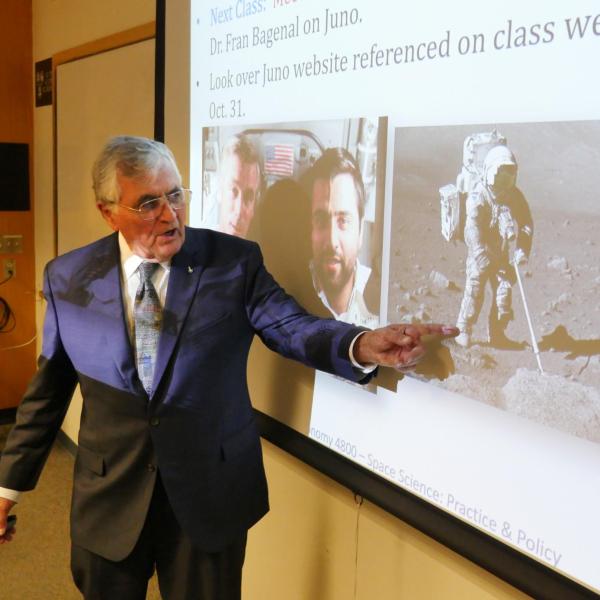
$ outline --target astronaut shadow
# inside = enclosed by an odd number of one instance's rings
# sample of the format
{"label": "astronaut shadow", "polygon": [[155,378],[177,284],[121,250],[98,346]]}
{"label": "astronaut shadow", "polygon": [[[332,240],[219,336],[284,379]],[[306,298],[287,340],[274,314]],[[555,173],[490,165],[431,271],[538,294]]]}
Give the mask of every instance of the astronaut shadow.
{"label": "astronaut shadow", "polygon": [[488,324],[488,340],[479,343],[480,346],[493,348],[497,350],[514,350],[512,351],[524,350],[530,348],[530,344],[526,341],[512,339],[505,334],[505,327],[498,320],[491,317]]}
{"label": "astronaut shadow", "polygon": [[[455,364],[450,351],[441,340],[435,339],[425,341],[427,353],[424,359],[415,368],[414,373],[421,379],[431,380],[435,379],[442,380],[446,379],[456,371]],[[376,379],[377,386],[381,387],[393,392],[397,390],[398,382],[404,378],[405,374],[390,368],[381,368]]]}
{"label": "astronaut shadow", "polygon": [[600,355],[600,339],[582,339],[578,340],[570,335],[566,327],[562,325],[558,325],[553,332],[542,337],[538,345],[540,350],[547,351],[563,352],[568,353],[566,358],[570,360],[580,357],[590,357],[594,355]]}
{"label": "astronaut shadow", "polygon": [[527,341],[522,341],[514,340],[507,337],[503,336],[500,338],[492,338],[491,340],[478,342],[478,345],[489,348],[493,348],[497,350],[511,350],[516,351],[521,350],[525,350],[531,347]]}

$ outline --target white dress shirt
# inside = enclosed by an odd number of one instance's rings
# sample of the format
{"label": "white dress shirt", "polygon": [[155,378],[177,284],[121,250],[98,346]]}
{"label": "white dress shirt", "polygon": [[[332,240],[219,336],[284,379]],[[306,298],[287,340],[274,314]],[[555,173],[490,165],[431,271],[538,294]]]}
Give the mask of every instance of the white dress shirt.
{"label": "white dress shirt", "polygon": [[[119,231],[119,241],[121,272],[121,287],[123,295],[123,300],[130,338],[134,344],[133,327],[133,310],[136,293],[140,283],[140,276],[138,270],[139,265],[145,260],[132,252],[122,234]],[[162,308],[165,303],[170,269],[170,260],[165,262],[157,263],[162,267],[157,269],[152,277],[152,282],[157,293]]]}

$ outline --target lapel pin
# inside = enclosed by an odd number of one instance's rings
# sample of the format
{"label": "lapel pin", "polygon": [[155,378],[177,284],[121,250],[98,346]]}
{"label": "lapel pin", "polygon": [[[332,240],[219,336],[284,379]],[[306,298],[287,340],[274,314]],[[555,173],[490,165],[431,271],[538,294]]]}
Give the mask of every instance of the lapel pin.
{"label": "lapel pin", "polygon": [[188,266],[188,273],[193,273],[193,268],[190,266]]}

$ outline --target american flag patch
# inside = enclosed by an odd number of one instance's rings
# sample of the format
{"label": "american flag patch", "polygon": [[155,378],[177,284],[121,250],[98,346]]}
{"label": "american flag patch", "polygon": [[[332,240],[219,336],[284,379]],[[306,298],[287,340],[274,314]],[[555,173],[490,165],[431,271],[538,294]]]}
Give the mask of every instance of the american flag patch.
{"label": "american flag patch", "polygon": [[294,149],[292,145],[286,144],[276,144],[272,145],[267,145],[265,149],[265,155],[264,166],[266,174],[282,176],[292,176],[294,171]]}

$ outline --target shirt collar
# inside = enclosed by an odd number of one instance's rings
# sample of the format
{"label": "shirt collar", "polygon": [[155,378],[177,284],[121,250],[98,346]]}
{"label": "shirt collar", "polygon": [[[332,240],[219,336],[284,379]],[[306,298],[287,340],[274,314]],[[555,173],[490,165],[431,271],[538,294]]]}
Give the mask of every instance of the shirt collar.
{"label": "shirt collar", "polygon": [[354,283],[350,297],[346,309],[343,313],[337,314],[328,301],[325,293],[319,284],[314,265],[314,261],[310,261],[309,266],[312,278],[314,288],[318,296],[327,309],[332,313],[337,320],[342,320],[343,315],[346,315],[354,300],[357,293],[362,294],[371,273],[371,268],[361,264],[357,258],[355,265],[354,278]]}
{"label": "shirt collar", "polygon": [[[119,230],[118,234],[118,238],[120,254],[120,260],[122,271],[125,281],[128,281],[132,275],[136,272],[139,266],[145,259],[133,253],[121,232]],[[170,268],[170,260],[158,263],[168,271]]]}

